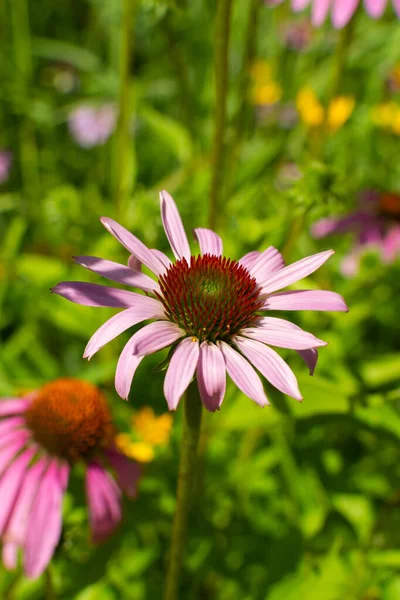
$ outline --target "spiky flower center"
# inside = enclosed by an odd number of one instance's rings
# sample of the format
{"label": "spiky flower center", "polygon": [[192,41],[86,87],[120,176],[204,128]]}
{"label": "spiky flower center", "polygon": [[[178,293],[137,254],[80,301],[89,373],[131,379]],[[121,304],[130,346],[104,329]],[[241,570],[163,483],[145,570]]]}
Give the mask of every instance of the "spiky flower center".
{"label": "spiky flower center", "polygon": [[51,382],[39,390],[26,414],[27,423],[32,432],[34,439],[50,453],[68,460],[73,463],[85,457],[90,453],[95,450],[108,445],[113,435],[113,427],[111,423],[111,417],[104,396],[95,386],[87,382],[79,380],[64,378]]}
{"label": "spiky flower center", "polygon": [[260,292],[255,279],[251,277],[247,269],[232,259],[205,254],[204,256],[190,257],[190,265],[184,258],[171,265],[164,275],[159,278],[161,293],[158,297],[164,306],[168,318],[185,330],[188,336],[195,336],[201,341],[228,340],[242,328],[248,326],[255,317],[262,304],[259,298]]}
{"label": "spiky flower center", "polygon": [[400,219],[400,195],[391,193],[382,193],[379,198],[379,207],[384,216],[390,217],[396,219]]}

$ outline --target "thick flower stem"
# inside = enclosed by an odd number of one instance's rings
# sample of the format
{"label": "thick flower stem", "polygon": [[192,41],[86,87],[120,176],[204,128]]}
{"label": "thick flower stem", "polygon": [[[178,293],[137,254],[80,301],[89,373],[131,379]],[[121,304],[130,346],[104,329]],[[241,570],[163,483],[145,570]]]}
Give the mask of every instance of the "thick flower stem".
{"label": "thick flower stem", "polygon": [[216,93],[214,136],[212,158],[212,176],[210,194],[210,204],[208,224],[211,229],[215,228],[219,209],[223,177],[224,160],[225,150],[225,131],[227,107],[228,81],[228,58],[230,27],[232,8],[232,0],[218,0],[217,7],[215,45],[215,71]]}
{"label": "thick flower stem", "polygon": [[183,430],[182,437],[180,462],[177,489],[177,499],[172,531],[172,536],[169,555],[169,561],[164,596],[164,600],[176,600],[178,596],[178,591],[183,554],[186,541],[188,520],[191,503],[193,486],[197,463],[197,450],[201,425],[202,405],[199,395],[196,380],[188,388],[184,402]]}

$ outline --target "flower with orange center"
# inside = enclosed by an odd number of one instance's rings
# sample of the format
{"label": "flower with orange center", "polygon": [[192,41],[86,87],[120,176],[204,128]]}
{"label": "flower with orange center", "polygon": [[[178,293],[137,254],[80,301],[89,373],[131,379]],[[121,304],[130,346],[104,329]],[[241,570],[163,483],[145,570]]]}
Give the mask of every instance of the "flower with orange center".
{"label": "flower with orange center", "polygon": [[14,569],[18,561],[18,550],[23,549],[23,566],[27,577],[37,577],[43,572],[50,560],[61,535],[62,521],[62,502],[72,466],[79,461],[86,465],[86,490],[90,525],[93,542],[100,542],[109,536],[121,520],[121,491],[132,497],[136,494],[136,483],[141,473],[138,465],[119,452],[114,443],[114,429],[105,398],[95,386],[85,381],[64,378],[52,382],[21,398],[13,398],[0,401],[0,494],[2,500],[0,506],[0,536],[2,543],[2,557],[6,568]]}

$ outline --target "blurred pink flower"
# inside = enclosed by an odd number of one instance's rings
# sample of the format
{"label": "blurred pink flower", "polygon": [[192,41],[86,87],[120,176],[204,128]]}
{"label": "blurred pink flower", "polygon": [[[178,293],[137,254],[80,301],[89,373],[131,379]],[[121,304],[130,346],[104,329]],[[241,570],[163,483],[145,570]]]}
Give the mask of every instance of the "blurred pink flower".
{"label": "blurred pink flower", "polygon": [[[315,26],[320,26],[325,20],[329,13],[331,13],[332,22],[335,28],[342,28],[348,23],[356,11],[362,0],[291,0],[292,8],[294,12],[299,12],[311,4],[312,10],[312,21]],[[388,3],[388,0],[364,0],[363,4],[369,16],[376,19],[381,17]],[[400,18],[400,0],[392,0],[393,7]],[[266,4],[275,5],[280,4],[284,0],[267,0]]]}
{"label": "blurred pink flower", "polygon": [[83,461],[86,465],[86,490],[89,514],[89,520],[93,542],[101,542],[109,536],[121,520],[121,494],[123,489],[131,498],[135,495],[140,468],[117,450],[113,442],[114,432],[105,399],[96,387],[84,381],[69,379],[59,379],[22,398],[9,398],[0,400],[0,533],[3,563],[8,570],[17,567],[19,550],[23,550],[23,570],[29,578],[36,578],[45,570],[53,555],[60,538],[62,526],[62,501],[67,488],[70,470],[74,462]]}
{"label": "blurred pink flower", "polygon": [[252,364],[279,390],[297,399],[302,399],[295,376],[284,360],[267,345],[294,349],[302,356],[312,372],[317,362],[317,347],[327,344],[288,321],[264,315],[269,310],[313,310],[346,311],[347,307],[342,297],[331,291],[306,290],[283,292],[277,291],[315,272],[334,252],[330,250],[311,256],[285,267],[282,255],[272,246],[263,252],[255,251],[248,253],[238,261],[223,256],[222,239],[210,229],[197,228],[193,231],[200,246],[201,255],[193,257],[178,210],[171,196],[164,191],[160,193],[162,222],[175,258],[173,263],[163,252],[148,249],[139,239],[110,218],[101,217],[101,222],[112,235],[157,277],[157,281],[140,271],[110,261],[88,256],[75,257],[77,263],[109,279],[138,288],[146,295],[115,288],[80,282],[62,282],[52,290],[73,302],[88,306],[103,306],[125,308],[96,331],[86,346],[84,357],[90,358],[103,346],[122,332],[139,323],[150,319],[156,321],[143,327],[130,338],[120,356],[116,371],[116,390],[122,398],[127,398],[135,371],[144,357],[171,345],[171,356],[164,383],[164,393],[170,410],[175,410],[183,394],[195,375],[204,406],[212,412],[220,407],[225,394],[226,372],[242,392],[263,406],[269,403],[261,381]]}
{"label": "blurred pink flower", "polygon": [[12,156],[11,152],[5,151],[0,151],[0,183],[3,183],[8,180],[12,162]]}
{"label": "blurred pink flower", "polygon": [[71,112],[68,118],[68,124],[71,135],[76,142],[81,146],[85,148],[89,148],[102,145],[107,141],[114,131],[116,124],[117,116],[115,107],[111,104],[105,104],[101,106],[80,105]]}
{"label": "blurred pink flower", "polygon": [[350,276],[357,274],[361,257],[367,249],[375,248],[379,253],[384,263],[392,263],[400,254],[400,196],[389,193],[380,193],[373,191],[366,191],[361,195],[358,209],[341,217],[330,217],[319,220],[312,227],[312,234],[317,238],[322,238],[332,234],[341,234],[349,232],[353,232],[357,234],[356,242],[351,252],[343,261],[341,266],[343,274]]}

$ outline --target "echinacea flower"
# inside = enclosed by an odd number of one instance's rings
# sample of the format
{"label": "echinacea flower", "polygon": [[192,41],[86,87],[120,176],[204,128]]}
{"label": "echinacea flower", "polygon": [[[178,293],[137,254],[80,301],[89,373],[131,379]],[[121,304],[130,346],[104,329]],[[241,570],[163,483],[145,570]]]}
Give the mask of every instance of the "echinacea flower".
{"label": "echinacea flower", "polygon": [[115,107],[111,104],[105,104],[97,107],[89,104],[77,106],[71,113],[68,118],[68,124],[71,135],[76,142],[84,148],[89,148],[102,145],[107,141],[114,131],[116,124],[117,116]]}
{"label": "echinacea flower", "polygon": [[373,191],[368,191],[361,194],[358,210],[349,213],[340,217],[330,217],[319,220],[313,225],[312,230],[314,237],[321,238],[334,234],[343,234],[349,232],[356,233],[356,242],[350,254],[342,262],[342,273],[348,276],[353,276],[358,272],[360,260],[367,249],[377,249],[383,263],[392,263],[400,254],[400,196],[392,193],[380,193]]}
{"label": "echinacea flower", "polygon": [[128,397],[134,373],[144,357],[170,346],[170,359],[164,382],[164,393],[170,410],[176,410],[180,399],[195,375],[201,398],[207,410],[214,411],[220,407],[225,394],[226,372],[242,392],[263,406],[269,403],[254,365],[274,387],[298,400],[302,399],[294,373],[280,356],[269,345],[297,350],[313,372],[315,368],[318,348],[326,343],[288,321],[266,315],[272,310],[313,310],[346,311],[347,307],[342,297],[331,291],[308,290],[279,292],[285,287],[313,273],[333,254],[332,250],[313,255],[285,267],[282,255],[272,246],[262,252],[252,251],[238,261],[223,256],[222,239],[210,229],[196,228],[194,232],[202,254],[193,256],[175,201],[163,190],[160,194],[162,222],[175,258],[174,262],[158,250],[151,250],[130,232],[110,218],[101,218],[102,225],[134,256],[133,268],[140,261],[156,276],[157,281],[138,270],[110,261],[88,256],[74,258],[77,263],[109,279],[135,287],[145,292],[146,296],[130,291],[80,282],[62,282],[52,290],[73,302],[83,305],[117,307],[126,309],[110,319],[96,331],[86,346],[84,357],[90,358],[103,346],[124,331],[145,320],[153,320],[134,334],[125,345],[117,364],[115,384],[121,398]]}
{"label": "echinacea flower", "polygon": [[83,462],[86,466],[86,491],[89,515],[89,521],[93,543],[101,542],[109,536],[121,520],[121,491],[134,498],[140,471],[139,466],[118,451],[114,443],[114,430],[105,398],[95,386],[85,381],[65,378],[56,380],[21,398],[0,399],[0,537],[2,544],[2,560],[7,569],[13,569],[17,567],[19,550],[23,552],[23,568],[26,575],[32,578],[38,577],[45,569],[52,557],[60,538],[62,526],[62,501],[67,488],[71,469],[76,462]]}
{"label": "echinacea flower", "polygon": [[[339,29],[345,26],[352,18],[361,2],[361,0],[291,0],[291,5],[294,12],[299,12],[307,7],[311,5],[312,9],[312,23],[316,26],[322,25],[329,13],[331,13],[332,23],[334,27]],[[363,4],[368,15],[372,18],[376,19],[382,17],[389,0],[364,0]],[[400,18],[400,0],[392,0],[393,7]],[[267,0],[267,4],[275,5],[280,4],[284,0]]]}
{"label": "echinacea flower", "polygon": [[169,413],[165,413],[157,417],[150,406],[145,406],[132,416],[131,422],[132,426],[131,431],[118,434],[115,439],[116,446],[126,455],[141,463],[151,462],[155,456],[155,451],[158,447],[165,446],[169,441],[172,425],[172,418]]}
{"label": "echinacea flower", "polygon": [[8,180],[12,162],[12,156],[11,152],[5,151],[0,151],[0,183],[3,183]]}

